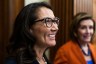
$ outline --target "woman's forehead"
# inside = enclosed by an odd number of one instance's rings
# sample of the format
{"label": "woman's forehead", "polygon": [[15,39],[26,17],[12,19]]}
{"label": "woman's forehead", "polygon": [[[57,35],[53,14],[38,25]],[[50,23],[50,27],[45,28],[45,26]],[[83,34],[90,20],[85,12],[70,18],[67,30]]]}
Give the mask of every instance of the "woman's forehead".
{"label": "woman's forehead", "polygon": [[37,10],[37,15],[39,19],[46,18],[46,17],[53,18],[55,17],[53,11],[51,9],[44,7],[42,7]]}

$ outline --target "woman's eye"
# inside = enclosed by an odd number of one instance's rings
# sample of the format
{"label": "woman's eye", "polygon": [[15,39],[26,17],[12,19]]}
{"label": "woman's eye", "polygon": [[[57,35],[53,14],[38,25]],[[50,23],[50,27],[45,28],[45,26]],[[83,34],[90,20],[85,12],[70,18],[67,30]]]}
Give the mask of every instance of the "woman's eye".
{"label": "woman's eye", "polygon": [[79,28],[84,29],[86,28],[86,26],[82,26]]}
{"label": "woman's eye", "polygon": [[93,26],[88,26],[90,27],[85,26],[81,26],[80,29],[87,29],[85,28],[93,29]]}
{"label": "woman's eye", "polygon": [[89,29],[93,29],[93,26],[90,26]]}

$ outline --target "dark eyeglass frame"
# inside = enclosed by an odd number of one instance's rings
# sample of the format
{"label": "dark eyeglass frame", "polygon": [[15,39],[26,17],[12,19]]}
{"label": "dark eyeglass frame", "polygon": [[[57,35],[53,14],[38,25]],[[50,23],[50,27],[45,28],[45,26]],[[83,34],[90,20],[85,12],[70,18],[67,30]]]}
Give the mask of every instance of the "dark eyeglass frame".
{"label": "dark eyeglass frame", "polygon": [[50,27],[54,24],[52,23],[56,23],[59,27],[59,21],[60,21],[58,17],[56,17],[53,19],[48,17],[43,19],[37,20],[34,21],[36,22],[40,22],[40,21],[45,23],[46,25],[46,27]]}

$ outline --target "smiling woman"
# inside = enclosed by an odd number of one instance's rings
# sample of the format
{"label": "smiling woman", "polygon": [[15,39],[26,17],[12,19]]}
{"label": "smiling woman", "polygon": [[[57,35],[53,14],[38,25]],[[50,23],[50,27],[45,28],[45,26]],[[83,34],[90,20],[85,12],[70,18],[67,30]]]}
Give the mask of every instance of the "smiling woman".
{"label": "smiling woman", "polygon": [[96,64],[96,51],[92,43],[92,41],[95,31],[95,22],[92,17],[92,16],[84,12],[80,12],[82,13],[78,13],[74,18],[74,19],[71,24],[69,32],[70,36],[69,34],[70,38],[70,41],[65,44],[61,47],[60,48],[57,52],[54,62],[54,64]]}
{"label": "smiling woman", "polygon": [[[92,21],[93,20],[87,19],[86,20],[82,20],[81,24],[80,22],[80,27],[78,29],[78,36],[80,40],[80,41],[84,46],[85,44],[90,42],[94,32],[93,28],[94,30],[94,25]],[[86,43],[83,43],[84,42]]]}
{"label": "smiling woman", "polygon": [[[10,40],[10,45],[8,46],[8,50],[9,56],[6,60],[5,64],[50,64],[50,63],[47,58],[45,54],[46,49],[52,46],[55,46],[56,44],[55,37],[58,30],[59,19],[55,17],[55,16],[50,6],[51,5],[49,5],[45,2],[39,2],[35,3],[32,3],[24,7],[18,15],[15,21],[14,26],[13,32],[11,37]],[[40,20],[40,19],[44,19],[45,20]]]}

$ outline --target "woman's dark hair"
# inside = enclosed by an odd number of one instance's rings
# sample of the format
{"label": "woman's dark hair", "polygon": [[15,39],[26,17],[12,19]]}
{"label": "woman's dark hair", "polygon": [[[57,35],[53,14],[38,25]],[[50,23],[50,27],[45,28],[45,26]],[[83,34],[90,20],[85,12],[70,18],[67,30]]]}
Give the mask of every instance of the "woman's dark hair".
{"label": "woman's dark hair", "polygon": [[[38,17],[37,13],[39,8],[44,7],[48,8],[52,10],[51,6],[45,2],[35,2],[37,3],[32,3],[24,7],[18,15],[15,21],[12,35],[10,39],[10,44],[8,50],[9,53],[14,52],[20,49],[20,47],[22,51],[22,48],[27,49],[25,50],[30,53],[27,55],[31,55],[33,53],[32,50],[36,40],[32,35],[30,32],[30,28],[35,22],[35,21]],[[23,52],[24,51],[20,52],[23,53]],[[21,55],[22,57],[22,54]]]}
{"label": "woman's dark hair", "polygon": [[85,12],[81,12],[79,13],[78,13],[75,15],[70,27],[69,31],[70,39],[74,40],[72,41],[77,41],[78,37],[76,36],[78,36],[77,31],[79,27],[81,22],[83,21],[81,20],[85,20],[89,19],[93,21],[94,27],[93,25],[94,31],[95,34],[95,22],[92,17],[92,16]]}

